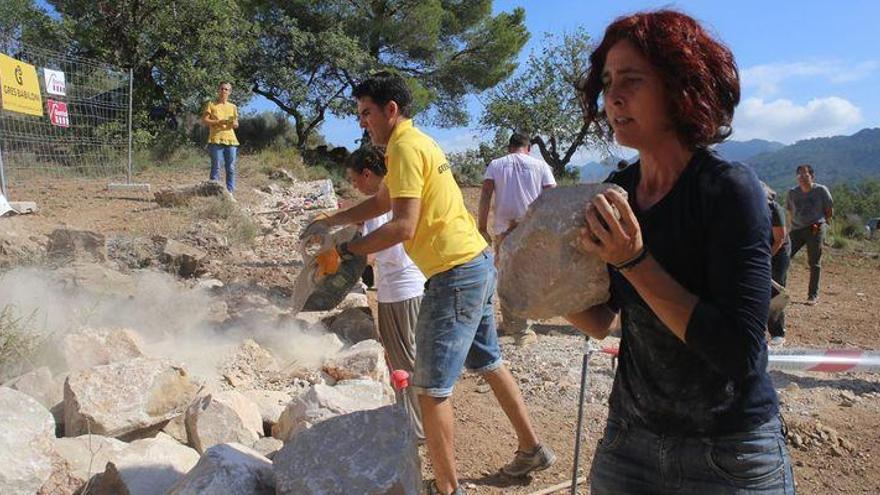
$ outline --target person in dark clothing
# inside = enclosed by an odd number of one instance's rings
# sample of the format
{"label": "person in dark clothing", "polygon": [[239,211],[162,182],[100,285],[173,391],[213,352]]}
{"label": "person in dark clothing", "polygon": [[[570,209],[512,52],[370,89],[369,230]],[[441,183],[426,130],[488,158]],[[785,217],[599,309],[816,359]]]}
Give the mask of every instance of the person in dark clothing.
{"label": "person in dark clothing", "polygon": [[603,39],[590,57],[590,69],[578,87],[587,122],[600,124],[621,145],[637,149],[640,160],[607,179],[625,189],[627,196],[610,189],[592,199],[585,208],[586,225],[580,237],[581,247],[609,264],[611,300],[566,318],[588,335],[602,339],[619,312],[622,324],[619,364],[611,395],[606,430],[594,456],[590,479],[592,494],[751,493],[792,494],[795,490],[775,391],[767,371],[768,356],[765,336],[771,287],[770,252],[771,228],[766,199],[755,173],[745,165],[726,162],[707,148],[727,138],[740,93],[738,75],[732,52],[709,35],[693,18],[678,12],[664,10],[618,18],[607,29]]}
{"label": "person in dark clothing", "polygon": [[[790,263],[790,255],[791,245],[786,224],[786,217],[783,209],[776,200],[776,192],[767,185],[762,183],[767,199],[771,217],[772,238],[771,251],[771,268],[772,280],[784,289],[787,282],[787,273]],[[775,314],[771,313],[768,323],[768,330],[771,337],[770,344],[776,346],[784,344],[785,340],[785,320],[784,307]],[[775,298],[779,292],[775,287],[771,294]]]}

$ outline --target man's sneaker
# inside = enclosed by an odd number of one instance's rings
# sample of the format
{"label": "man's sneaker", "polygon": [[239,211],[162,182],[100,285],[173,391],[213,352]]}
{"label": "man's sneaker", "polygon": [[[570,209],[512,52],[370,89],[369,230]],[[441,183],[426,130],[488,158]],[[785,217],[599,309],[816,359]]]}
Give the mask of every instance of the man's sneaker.
{"label": "man's sneaker", "polygon": [[769,345],[772,347],[781,347],[785,342],[785,338],[781,336],[775,336],[770,339]]}
{"label": "man's sneaker", "polygon": [[523,477],[531,472],[544,470],[552,466],[556,461],[556,455],[547,447],[543,445],[539,445],[531,452],[517,451],[513,460],[508,464],[501,468],[502,473],[512,477]]}
{"label": "man's sneaker", "polygon": [[[426,495],[444,495],[437,487],[436,482],[432,480],[425,482],[425,491]],[[461,484],[449,495],[467,495]]]}
{"label": "man's sneaker", "polygon": [[818,302],[818,297],[819,296],[815,295],[813,296],[809,296],[806,302],[807,305],[812,306],[816,305]]}

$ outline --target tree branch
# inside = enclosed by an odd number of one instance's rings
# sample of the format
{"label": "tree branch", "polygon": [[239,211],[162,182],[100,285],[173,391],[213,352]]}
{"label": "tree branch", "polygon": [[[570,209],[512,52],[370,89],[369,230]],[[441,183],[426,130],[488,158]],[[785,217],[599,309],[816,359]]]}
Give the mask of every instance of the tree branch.
{"label": "tree branch", "polygon": [[589,125],[586,123],[584,123],[575,139],[569,147],[564,156],[563,161],[564,166],[568,164],[571,158],[576,151],[583,143],[589,130]]}
{"label": "tree branch", "polygon": [[265,90],[260,89],[257,83],[253,83],[252,92],[262,96],[276,104],[279,108],[290,115],[294,116],[299,112],[293,107],[289,106],[282,101],[271,93]]}

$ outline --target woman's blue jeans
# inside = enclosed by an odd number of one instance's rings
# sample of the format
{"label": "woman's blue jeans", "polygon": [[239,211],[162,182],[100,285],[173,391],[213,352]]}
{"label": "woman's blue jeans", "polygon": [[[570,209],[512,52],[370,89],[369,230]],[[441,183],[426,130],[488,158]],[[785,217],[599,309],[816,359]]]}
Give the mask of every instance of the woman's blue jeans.
{"label": "woman's blue jeans", "polygon": [[219,181],[220,168],[221,162],[225,165],[226,185],[228,191],[233,193],[235,186],[235,166],[237,158],[237,146],[217,144],[208,144],[208,149],[211,161],[210,181]]}
{"label": "woman's blue jeans", "polygon": [[591,491],[592,495],[623,494],[757,494],[790,495],[795,493],[793,474],[780,419],[776,416],[764,424],[745,432],[711,437],[690,437],[659,435],[621,420],[609,417],[604,436],[596,447],[591,474]]}

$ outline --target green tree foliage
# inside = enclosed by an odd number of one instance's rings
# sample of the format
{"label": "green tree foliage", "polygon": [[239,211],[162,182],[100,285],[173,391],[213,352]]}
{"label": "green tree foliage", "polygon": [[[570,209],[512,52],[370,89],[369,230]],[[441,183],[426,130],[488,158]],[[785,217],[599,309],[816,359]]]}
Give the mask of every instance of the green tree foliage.
{"label": "green tree foliage", "polygon": [[880,217],[880,180],[867,180],[857,184],[840,184],[832,187],[831,192],[834,202],[835,216],[856,215],[863,220],[875,217]]}
{"label": "green tree foliage", "polygon": [[40,46],[57,49],[66,45],[64,33],[45,11],[36,6],[32,0],[3,0],[2,15],[0,15],[0,52],[14,56],[21,47],[22,43],[32,46]]}
{"label": "green tree foliage", "polygon": [[380,0],[368,2],[354,2],[342,0],[241,0],[252,22],[259,26],[257,49],[248,57],[254,92],[271,100],[294,119],[300,146],[304,146],[309,134],[315,131],[329,114],[346,116],[354,114],[349,94],[353,86],[368,73],[382,69],[395,71],[404,76],[413,91],[417,111],[427,111],[432,123],[441,126],[465,125],[470,121],[464,102],[465,96],[491,88],[511,74],[516,67],[516,57],[528,38],[523,9],[519,8],[510,13],[491,14],[491,0],[464,1],[442,0]]}
{"label": "green tree foliage", "polygon": [[237,3],[223,0],[191,0],[184,2],[169,2],[161,0],[47,0],[61,16],[61,22],[73,41],[76,53],[112,64],[133,69],[135,85],[134,104],[140,125],[149,125],[145,117],[153,108],[162,107],[174,113],[199,112],[205,101],[215,96],[219,81],[230,81],[233,86],[232,100],[239,104],[246,103],[251,94],[246,89],[248,79],[242,71],[242,61],[250,52],[255,39],[252,26],[243,15]]}
{"label": "green tree foliage", "polygon": [[524,67],[514,76],[490,92],[480,123],[483,128],[489,130],[516,130],[532,136],[532,142],[537,145],[543,158],[552,168],[557,178],[564,178],[570,175],[567,166],[576,152],[583,146],[601,146],[602,142],[595,126],[587,126],[584,122],[575,89],[577,83],[587,70],[592,47],[589,35],[582,28],[560,35],[546,34],[540,51],[530,55]]}

